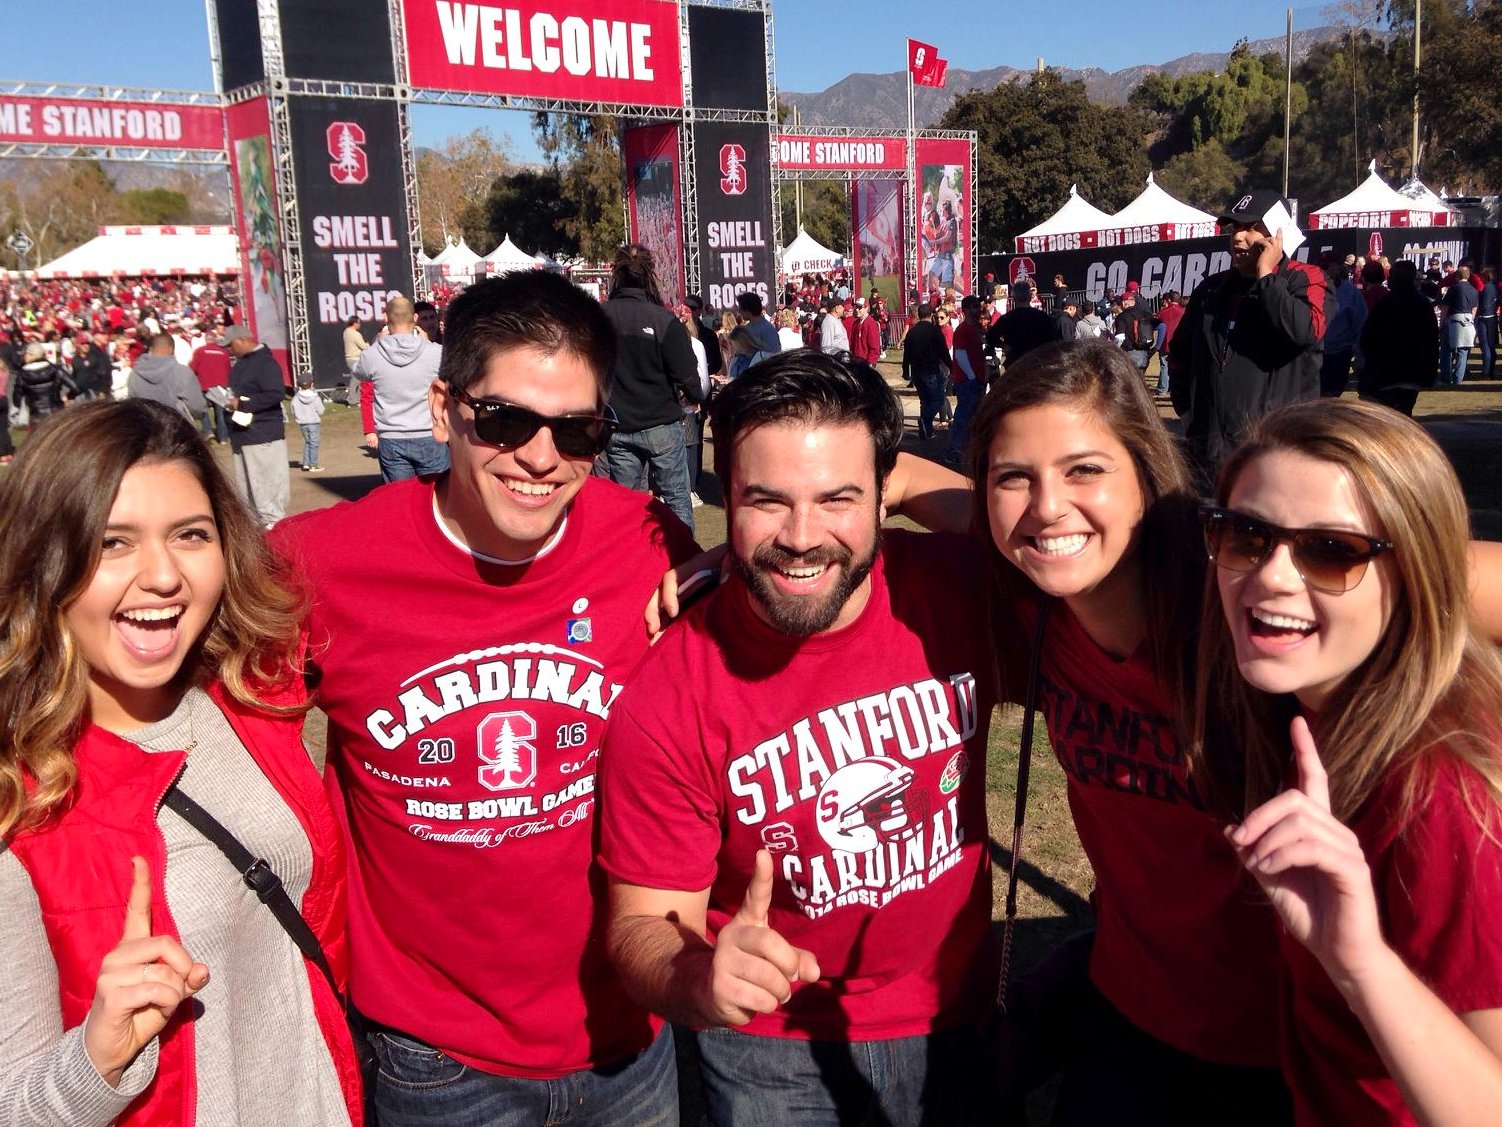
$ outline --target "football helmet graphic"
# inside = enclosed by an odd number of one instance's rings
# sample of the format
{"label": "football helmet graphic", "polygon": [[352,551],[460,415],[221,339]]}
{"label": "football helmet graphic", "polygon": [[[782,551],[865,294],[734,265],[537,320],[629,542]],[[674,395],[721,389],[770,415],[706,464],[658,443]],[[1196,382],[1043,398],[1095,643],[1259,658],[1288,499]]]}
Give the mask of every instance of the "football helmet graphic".
{"label": "football helmet graphic", "polygon": [[816,825],[824,841],[832,848],[853,852],[864,852],[875,848],[879,842],[897,836],[909,826],[910,818],[903,798],[916,777],[912,769],[885,757],[869,757],[848,764],[833,773],[822,787],[817,802]]}

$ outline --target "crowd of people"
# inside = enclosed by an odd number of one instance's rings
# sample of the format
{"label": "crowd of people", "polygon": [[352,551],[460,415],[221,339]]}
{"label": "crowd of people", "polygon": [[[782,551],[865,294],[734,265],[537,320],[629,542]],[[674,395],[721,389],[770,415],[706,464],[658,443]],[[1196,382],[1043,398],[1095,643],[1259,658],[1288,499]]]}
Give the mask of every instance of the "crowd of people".
{"label": "crowd of people", "polygon": [[[647,248],[622,247],[603,304],[552,272],[515,274],[466,287],[426,329],[413,301],[392,300],[381,336],[345,338],[356,403],[365,395],[385,481],[356,502],[285,517],[269,467],[287,470],[280,370],[245,326],[221,329],[238,488],[218,466],[170,333],[152,333],[123,400],[102,396],[43,415],[0,483],[0,785],[1,1123],[676,1124],[685,1074],[715,1124],[1019,1123],[1027,1091],[1057,1073],[1056,1123],[1484,1123],[1502,1098],[1502,821],[1502,551],[1473,542],[1455,471],[1425,431],[1390,404],[1318,397],[1339,282],[1329,269],[1292,262],[1254,209],[1226,213],[1232,265],[1190,294],[1165,342],[1134,293],[1105,319],[1065,292],[1047,313],[1019,289],[999,316],[979,295],[920,302],[901,349],[926,436],[953,383],[952,468],[900,452],[905,411],[870,357],[872,311],[831,293],[813,340],[749,293],[717,324],[696,298],[665,307]],[[1043,722],[1095,880],[1092,928],[1013,979],[992,930],[988,739],[996,705],[1011,702]],[[694,541],[695,461],[708,412],[728,543],[706,555]],[[1163,425],[1138,354],[1163,351],[1186,442]],[[301,728],[314,705],[328,718],[323,780],[304,750]],[[897,511],[933,532],[883,529]]]}

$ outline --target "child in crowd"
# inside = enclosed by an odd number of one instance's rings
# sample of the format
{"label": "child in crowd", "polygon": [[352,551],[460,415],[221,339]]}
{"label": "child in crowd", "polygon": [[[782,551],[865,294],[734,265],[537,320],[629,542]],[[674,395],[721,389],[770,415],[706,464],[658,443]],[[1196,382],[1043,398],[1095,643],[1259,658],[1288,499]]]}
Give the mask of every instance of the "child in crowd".
{"label": "child in crowd", "polygon": [[319,462],[321,427],[321,418],[325,409],[324,401],[315,389],[312,376],[305,376],[299,382],[299,389],[292,400],[292,411],[295,422],[299,425],[303,440],[303,456],[301,468],[309,472],[321,472],[324,468]]}

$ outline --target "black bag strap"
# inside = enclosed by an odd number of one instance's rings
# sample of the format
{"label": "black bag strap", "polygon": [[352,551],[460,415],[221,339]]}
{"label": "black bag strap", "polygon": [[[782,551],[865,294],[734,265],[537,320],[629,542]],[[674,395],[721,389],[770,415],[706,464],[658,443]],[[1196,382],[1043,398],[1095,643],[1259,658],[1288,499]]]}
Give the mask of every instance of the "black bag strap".
{"label": "black bag strap", "polygon": [[176,813],[216,846],[270,911],[303,955],[317,966],[327,980],[335,997],[343,1006],[344,998],[317,938],[288,895],[279,877],[265,860],[254,856],[227,828],[174,784],[166,794],[163,804]]}
{"label": "black bag strap", "polygon": [[997,1010],[1004,1013],[1006,1008],[1005,996],[1009,984],[1022,850],[1022,836],[1030,775],[1032,745],[1035,725],[1040,667],[1050,600],[1039,605],[1035,635],[1029,661],[1029,670],[1018,756],[1017,778],[1015,789],[1013,839],[1006,897],[1000,970],[997,992]]}

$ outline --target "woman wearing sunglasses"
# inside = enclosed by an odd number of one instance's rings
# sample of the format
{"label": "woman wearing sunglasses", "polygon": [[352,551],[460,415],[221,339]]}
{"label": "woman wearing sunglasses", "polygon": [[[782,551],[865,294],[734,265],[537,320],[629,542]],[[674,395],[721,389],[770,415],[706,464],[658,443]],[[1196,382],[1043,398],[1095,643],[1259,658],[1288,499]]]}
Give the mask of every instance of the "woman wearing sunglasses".
{"label": "woman wearing sunglasses", "polygon": [[1494,1123],[1502,1100],[1502,661],[1468,624],[1466,503],[1445,455],[1417,425],[1387,409],[1349,400],[1287,407],[1264,418],[1221,472],[1216,506],[1203,512],[1205,539],[1216,566],[1206,591],[1196,745],[1209,757],[1236,747],[1250,813],[1226,834],[1247,870],[1263,888],[1284,925],[1283,1058],[1298,1123]]}
{"label": "woman wearing sunglasses", "polygon": [[[306,696],[294,670],[300,605],[247,511],[190,421],[155,403],[128,399],[75,406],[40,425],[0,485],[0,964],[0,1124],[360,1123],[358,1066],[340,1000],[345,961],[345,856],[334,817],[300,737]],[[297,941],[241,873],[269,865],[310,934]],[[179,802],[189,798],[263,862],[241,868],[226,857]]]}
{"label": "woman wearing sunglasses", "polygon": [[[971,524],[990,533],[980,548],[991,560],[993,624],[1011,699],[1020,700],[1039,616],[1047,607],[1040,653],[1039,707],[1055,754],[1064,768],[1075,826],[1095,874],[1093,937],[1064,946],[1016,992],[1025,1023],[1030,1009],[1056,1032],[1061,993],[1075,1010],[1054,1050],[1065,1068],[1056,1123],[1191,1122],[1214,1106],[1217,1122],[1274,1123],[1288,1119],[1287,1094],[1279,1074],[1276,982],[1279,963],[1276,921],[1222,836],[1223,818],[1240,813],[1240,794],[1188,754],[1195,697],[1194,647],[1205,564],[1189,473],[1138,374],[1118,348],[1085,340],[1036,350],[1009,370],[977,409],[971,447]],[[951,501],[965,480],[929,465],[895,480],[888,502],[938,528],[960,525],[953,505],[933,504],[946,488]],[[1083,985],[1072,978],[1078,959],[1089,962]],[[1486,546],[1485,567],[1502,565],[1494,546]],[[1494,631],[1501,617],[1495,605],[1483,608]]]}

